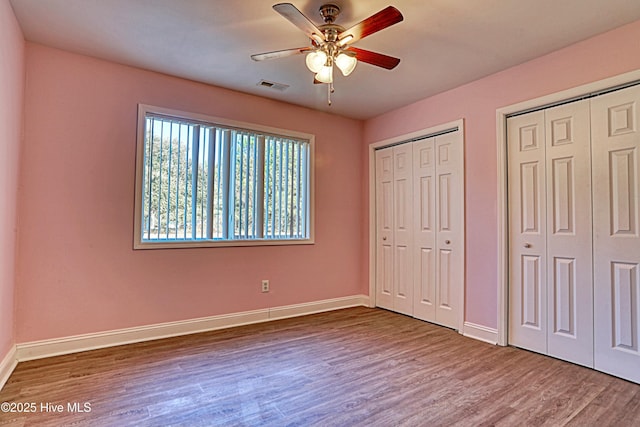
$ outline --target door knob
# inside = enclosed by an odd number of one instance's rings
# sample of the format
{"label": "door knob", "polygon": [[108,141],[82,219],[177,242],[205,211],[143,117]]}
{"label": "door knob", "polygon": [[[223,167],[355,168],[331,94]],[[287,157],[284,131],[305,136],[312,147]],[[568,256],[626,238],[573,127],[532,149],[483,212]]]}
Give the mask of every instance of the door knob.
{"label": "door knob", "polygon": [[447,245],[451,243],[451,241],[449,240],[445,240],[445,244],[447,244]]}
{"label": "door knob", "polygon": [[525,243],[524,246],[526,248],[531,248],[532,245],[529,243]]}
{"label": "door knob", "polygon": [[387,239],[386,235],[385,237],[384,235],[383,240],[386,241]]}

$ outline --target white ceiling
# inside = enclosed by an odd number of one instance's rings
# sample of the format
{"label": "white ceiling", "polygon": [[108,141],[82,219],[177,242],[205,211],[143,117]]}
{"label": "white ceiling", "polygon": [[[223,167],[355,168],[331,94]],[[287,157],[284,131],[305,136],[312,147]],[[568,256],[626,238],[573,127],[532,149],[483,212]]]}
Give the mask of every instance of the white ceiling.
{"label": "white ceiling", "polygon": [[[329,2],[339,5],[342,11],[336,22],[347,28],[391,4],[403,13],[404,21],[357,42],[355,46],[402,58],[400,65],[391,71],[361,63],[349,77],[336,76],[332,107],[326,104],[326,85],[312,85],[313,75],[306,69],[303,55],[262,62],[251,61],[250,54],[306,46],[310,43],[303,32],[270,8],[278,0],[10,0],[27,40],[104,59],[360,119],[369,118],[515,65],[640,18],[640,0],[338,0],[292,0],[293,4],[318,25],[322,24],[318,11],[320,5]],[[261,79],[289,85],[288,89],[282,92],[256,85]]]}

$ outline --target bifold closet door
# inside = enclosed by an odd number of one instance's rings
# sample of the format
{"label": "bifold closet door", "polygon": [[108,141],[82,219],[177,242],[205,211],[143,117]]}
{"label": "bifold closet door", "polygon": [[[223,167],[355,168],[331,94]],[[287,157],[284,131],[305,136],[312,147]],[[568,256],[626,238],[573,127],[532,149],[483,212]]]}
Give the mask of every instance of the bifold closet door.
{"label": "bifold closet door", "polygon": [[376,201],[375,205],[376,213],[376,265],[375,269],[376,305],[383,308],[393,310],[393,252],[394,248],[393,217],[393,148],[386,148],[375,152],[376,172],[375,176],[376,194]]}
{"label": "bifold closet door", "polygon": [[546,277],[547,289],[548,331],[547,335],[548,355],[593,368],[593,299],[591,165],[589,100],[583,100],[545,110],[546,151],[547,245],[547,270]]}
{"label": "bifold closet door", "polygon": [[437,291],[436,270],[437,249],[436,244],[436,175],[435,138],[428,138],[414,142],[413,146],[414,204],[414,227],[415,231],[414,248],[414,292],[415,298],[414,317],[431,322],[436,322]]}
{"label": "bifold closet door", "polygon": [[412,247],[413,241],[412,200],[412,149],[410,143],[376,151],[376,302],[378,306],[409,315],[413,315]]}
{"label": "bifold closet door", "polygon": [[464,195],[462,178],[463,160],[461,137],[460,132],[453,132],[430,138],[413,142],[413,173],[414,203],[413,207],[414,229],[414,317],[456,329],[460,327],[461,306],[464,278]]}
{"label": "bifold closet door", "polygon": [[413,270],[412,266],[413,244],[413,213],[412,209],[413,203],[412,148],[411,144],[402,144],[392,148],[393,152],[394,167],[393,206],[394,241],[393,262],[394,277],[393,286],[393,297],[394,311],[413,316]]}
{"label": "bifold closet door", "polygon": [[463,306],[464,276],[464,161],[462,133],[455,131],[375,151],[376,218],[376,305],[421,319],[456,329],[460,329]]}
{"label": "bifold closet door", "polygon": [[517,346],[588,366],[593,366],[593,331],[591,185],[589,116],[589,101],[580,101],[508,119],[509,161],[510,257],[510,307],[509,342]]}
{"label": "bifold closet door", "polygon": [[594,249],[595,349],[595,368],[640,383],[640,205],[640,85],[593,98],[591,111],[594,197]]}
{"label": "bifold closet door", "polygon": [[508,143],[509,223],[509,344],[541,353],[547,353],[547,297],[546,274],[547,267],[546,248],[546,180],[545,129],[544,110],[510,118],[507,122]]}

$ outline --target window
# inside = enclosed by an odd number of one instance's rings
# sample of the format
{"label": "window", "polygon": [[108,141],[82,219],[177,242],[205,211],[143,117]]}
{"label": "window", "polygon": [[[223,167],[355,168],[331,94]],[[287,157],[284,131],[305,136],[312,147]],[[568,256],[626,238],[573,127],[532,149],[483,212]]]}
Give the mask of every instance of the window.
{"label": "window", "polygon": [[313,199],[313,135],[256,126],[195,114],[179,112],[140,104],[139,108],[136,171],[135,235],[134,248],[153,248],[313,243],[312,203]]}

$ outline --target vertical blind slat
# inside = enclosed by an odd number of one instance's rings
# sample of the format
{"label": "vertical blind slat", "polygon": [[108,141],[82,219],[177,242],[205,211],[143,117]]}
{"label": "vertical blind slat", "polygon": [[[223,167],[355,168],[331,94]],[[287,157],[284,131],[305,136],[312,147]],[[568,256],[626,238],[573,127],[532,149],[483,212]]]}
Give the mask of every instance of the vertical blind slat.
{"label": "vertical blind slat", "polygon": [[270,206],[271,214],[271,228],[270,237],[275,239],[276,227],[276,168],[275,170],[276,162],[276,154],[275,150],[276,144],[276,140],[272,139],[270,146],[271,168],[271,202]]}
{"label": "vertical blind slat", "polygon": [[192,226],[191,230],[192,238],[197,239],[197,208],[198,178],[199,142],[199,126],[195,126],[190,132],[192,136],[192,151],[191,155],[192,159],[191,182],[191,222]]}
{"label": "vertical blind slat", "polygon": [[255,238],[264,238],[264,205],[263,201],[265,197],[264,190],[264,177],[265,173],[264,171],[265,149],[265,136],[259,136],[257,140],[255,157],[256,171],[254,184],[255,192],[254,204],[255,208]]}
{"label": "vertical blind slat", "polygon": [[289,176],[290,172],[289,163],[289,157],[290,143],[287,139],[284,144],[284,160],[283,162],[284,168],[283,180],[284,194],[283,198],[284,204],[284,221],[281,232],[283,236],[287,234],[289,218],[289,196]]}
{"label": "vertical blind slat", "polygon": [[248,217],[249,207],[248,203],[249,197],[249,189],[248,184],[250,180],[250,166],[248,152],[250,145],[250,138],[244,133],[242,148],[242,170],[246,171],[244,180],[242,181],[243,197],[241,197],[241,206],[243,206],[242,226],[240,232],[242,238],[247,238],[248,230]]}
{"label": "vertical blind slat", "polygon": [[151,239],[151,211],[152,189],[151,183],[152,181],[153,161],[153,157],[154,133],[154,120],[148,118],[146,122],[151,129],[150,136],[150,141],[147,145],[149,148],[149,153],[146,164],[147,164],[149,169],[145,168],[145,172],[147,173],[148,177],[148,181],[144,181],[148,184],[148,191],[143,192],[148,198],[146,202],[147,214],[147,221],[145,221],[147,229],[147,239]]}
{"label": "vertical blind slat", "polygon": [[208,129],[208,154],[207,195],[206,217],[207,225],[207,230],[206,235],[207,239],[213,239],[213,231],[214,223],[213,225],[214,197],[214,176],[215,154],[215,133]]}
{"label": "vertical blind slat", "polygon": [[169,147],[167,167],[167,200],[165,234],[166,238],[168,238],[170,229],[170,223],[171,201],[171,185],[172,183],[171,178],[172,157],[173,133],[174,123],[169,124]]}
{"label": "vertical blind slat", "polygon": [[222,220],[223,230],[222,234],[224,239],[230,239],[230,215],[231,217],[229,206],[230,178],[232,174],[230,161],[231,157],[231,133],[228,129],[223,132],[223,170],[221,174],[222,178],[221,180],[222,208]]}
{"label": "vertical blind slat", "polygon": [[181,136],[181,125],[178,129],[177,142],[177,158],[176,163],[177,171],[175,179],[175,193],[174,206],[172,210],[174,216],[175,224],[175,234],[174,238],[177,239],[179,230],[183,227],[183,223],[179,220],[179,216],[178,212],[179,208],[179,196],[181,164],[180,159],[182,139]]}
{"label": "vertical blind slat", "polygon": [[185,142],[186,142],[185,151],[185,172],[184,187],[183,210],[183,221],[185,225],[183,232],[183,238],[187,240],[188,231],[187,222],[188,214],[189,192],[189,185],[190,181],[188,173],[189,173],[190,149],[192,142],[190,138],[189,128],[182,132],[187,132]]}
{"label": "vertical blind slat", "polygon": [[[156,191],[158,196],[157,207],[157,238],[160,239],[160,232],[162,225],[161,205],[162,199],[162,181],[163,175],[161,172],[157,175],[159,176],[157,185],[156,186]],[[160,137],[159,162],[158,166],[160,171],[162,171],[163,161],[163,152],[164,130],[164,125],[160,122]]]}
{"label": "vertical blind slat", "polygon": [[278,225],[277,236],[280,237],[282,233],[283,223],[283,210],[282,206],[283,200],[282,196],[283,178],[284,167],[283,166],[283,148],[284,144],[282,140],[279,140],[279,153],[278,160],[279,158],[278,183]]}

